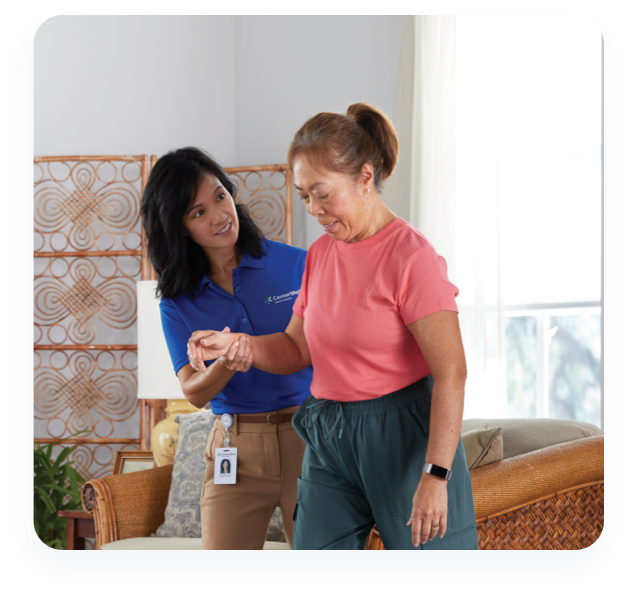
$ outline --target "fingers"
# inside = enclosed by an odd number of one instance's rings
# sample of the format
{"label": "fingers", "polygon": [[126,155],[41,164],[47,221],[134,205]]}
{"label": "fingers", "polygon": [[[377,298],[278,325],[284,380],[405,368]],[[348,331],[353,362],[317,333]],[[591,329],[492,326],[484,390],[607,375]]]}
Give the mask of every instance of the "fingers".
{"label": "fingers", "polygon": [[423,515],[419,510],[413,510],[412,515],[407,525],[412,527],[412,542],[415,548],[421,544],[425,544],[433,539],[438,535],[440,539],[445,535],[447,527],[447,514],[436,515],[436,513],[428,515]]}
{"label": "fingers", "polygon": [[235,341],[231,346],[225,356],[218,359],[227,369],[245,372],[250,368],[253,358],[253,354],[248,336],[243,336],[239,341]]}

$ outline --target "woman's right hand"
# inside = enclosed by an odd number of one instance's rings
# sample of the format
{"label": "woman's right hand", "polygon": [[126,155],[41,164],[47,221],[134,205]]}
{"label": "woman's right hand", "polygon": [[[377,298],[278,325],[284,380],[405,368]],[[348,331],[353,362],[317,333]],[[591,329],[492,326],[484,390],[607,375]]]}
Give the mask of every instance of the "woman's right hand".
{"label": "woman's right hand", "polygon": [[200,372],[206,369],[204,361],[221,357],[226,355],[232,344],[238,340],[239,336],[231,333],[229,328],[226,326],[222,332],[214,331],[195,331],[191,336],[188,342],[188,347],[187,351],[191,367],[196,371]]}

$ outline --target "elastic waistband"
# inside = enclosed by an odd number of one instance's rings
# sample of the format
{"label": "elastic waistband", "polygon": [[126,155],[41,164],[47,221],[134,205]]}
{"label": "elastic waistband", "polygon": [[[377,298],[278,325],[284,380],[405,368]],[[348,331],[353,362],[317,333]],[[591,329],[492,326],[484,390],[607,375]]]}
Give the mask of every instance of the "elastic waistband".
{"label": "elastic waistband", "polygon": [[[429,375],[408,386],[396,391],[383,396],[372,399],[357,401],[336,401],[324,399],[318,399],[311,395],[307,400],[307,409],[319,402],[324,402],[337,403],[341,406],[344,417],[357,417],[381,413],[388,410],[406,407],[410,402],[416,402],[420,399],[426,399],[431,402],[431,392],[433,385],[433,377]],[[336,415],[336,409],[324,407],[321,411],[321,415]]]}

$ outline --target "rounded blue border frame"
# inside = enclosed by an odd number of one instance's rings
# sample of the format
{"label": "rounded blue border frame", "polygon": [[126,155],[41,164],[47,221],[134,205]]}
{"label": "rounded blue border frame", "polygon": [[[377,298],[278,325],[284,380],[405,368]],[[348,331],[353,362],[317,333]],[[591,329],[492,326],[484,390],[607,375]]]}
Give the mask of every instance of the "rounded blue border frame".
{"label": "rounded blue border frame", "polygon": [[[51,585],[85,586],[114,585],[387,585],[408,586],[451,585],[561,586],[585,583],[606,572],[618,553],[622,532],[622,367],[622,63],[619,44],[610,28],[600,19],[584,11],[570,10],[119,10],[62,10],[45,13],[27,23],[16,38],[10,60],[9,87],[9,207],[10,229],[9,332],[10,336],[9,403],[10,426],[9,517],[12,547],[18,561],[31,576]],[[44,546],[34,533],[32,519],[32,422],[33,400],[32,345],[32,160],[33,38],[38,25],[55,14],[121,14],[244,13],[286,13],[317,12],[340,13],[489,14],[579,14],[594,20],[603,32],[603,118],[603,348],[602,382],[604,401],[605,462],[605,528],[599,540],[587,550],[531,552],[397,552],[393,551],[319,552],[116,552],[56,551]]]}

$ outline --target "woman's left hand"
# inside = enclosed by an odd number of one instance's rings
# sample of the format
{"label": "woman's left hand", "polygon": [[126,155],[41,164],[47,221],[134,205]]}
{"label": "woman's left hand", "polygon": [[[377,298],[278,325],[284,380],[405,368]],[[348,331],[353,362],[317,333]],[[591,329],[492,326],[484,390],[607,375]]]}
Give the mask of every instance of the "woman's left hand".
{"label": "woman's left hand", "polygon": [[447,513],[448,509],[447,480],[423,473],[413,498],[413,506],[412,513],[407,525],[412,527],[412,542],[414,547],[418,547],[419,543],[423,544],[437,536],[443,537],[447,528]]}
{"label": "woman's left hand", "polygon": [[229,370],[234,371],[247,372],[251,366],[253,359],[253,354],[248,336],[244,334],[239,341],[235,341],[224,356],[219,357],[217,361]]}

